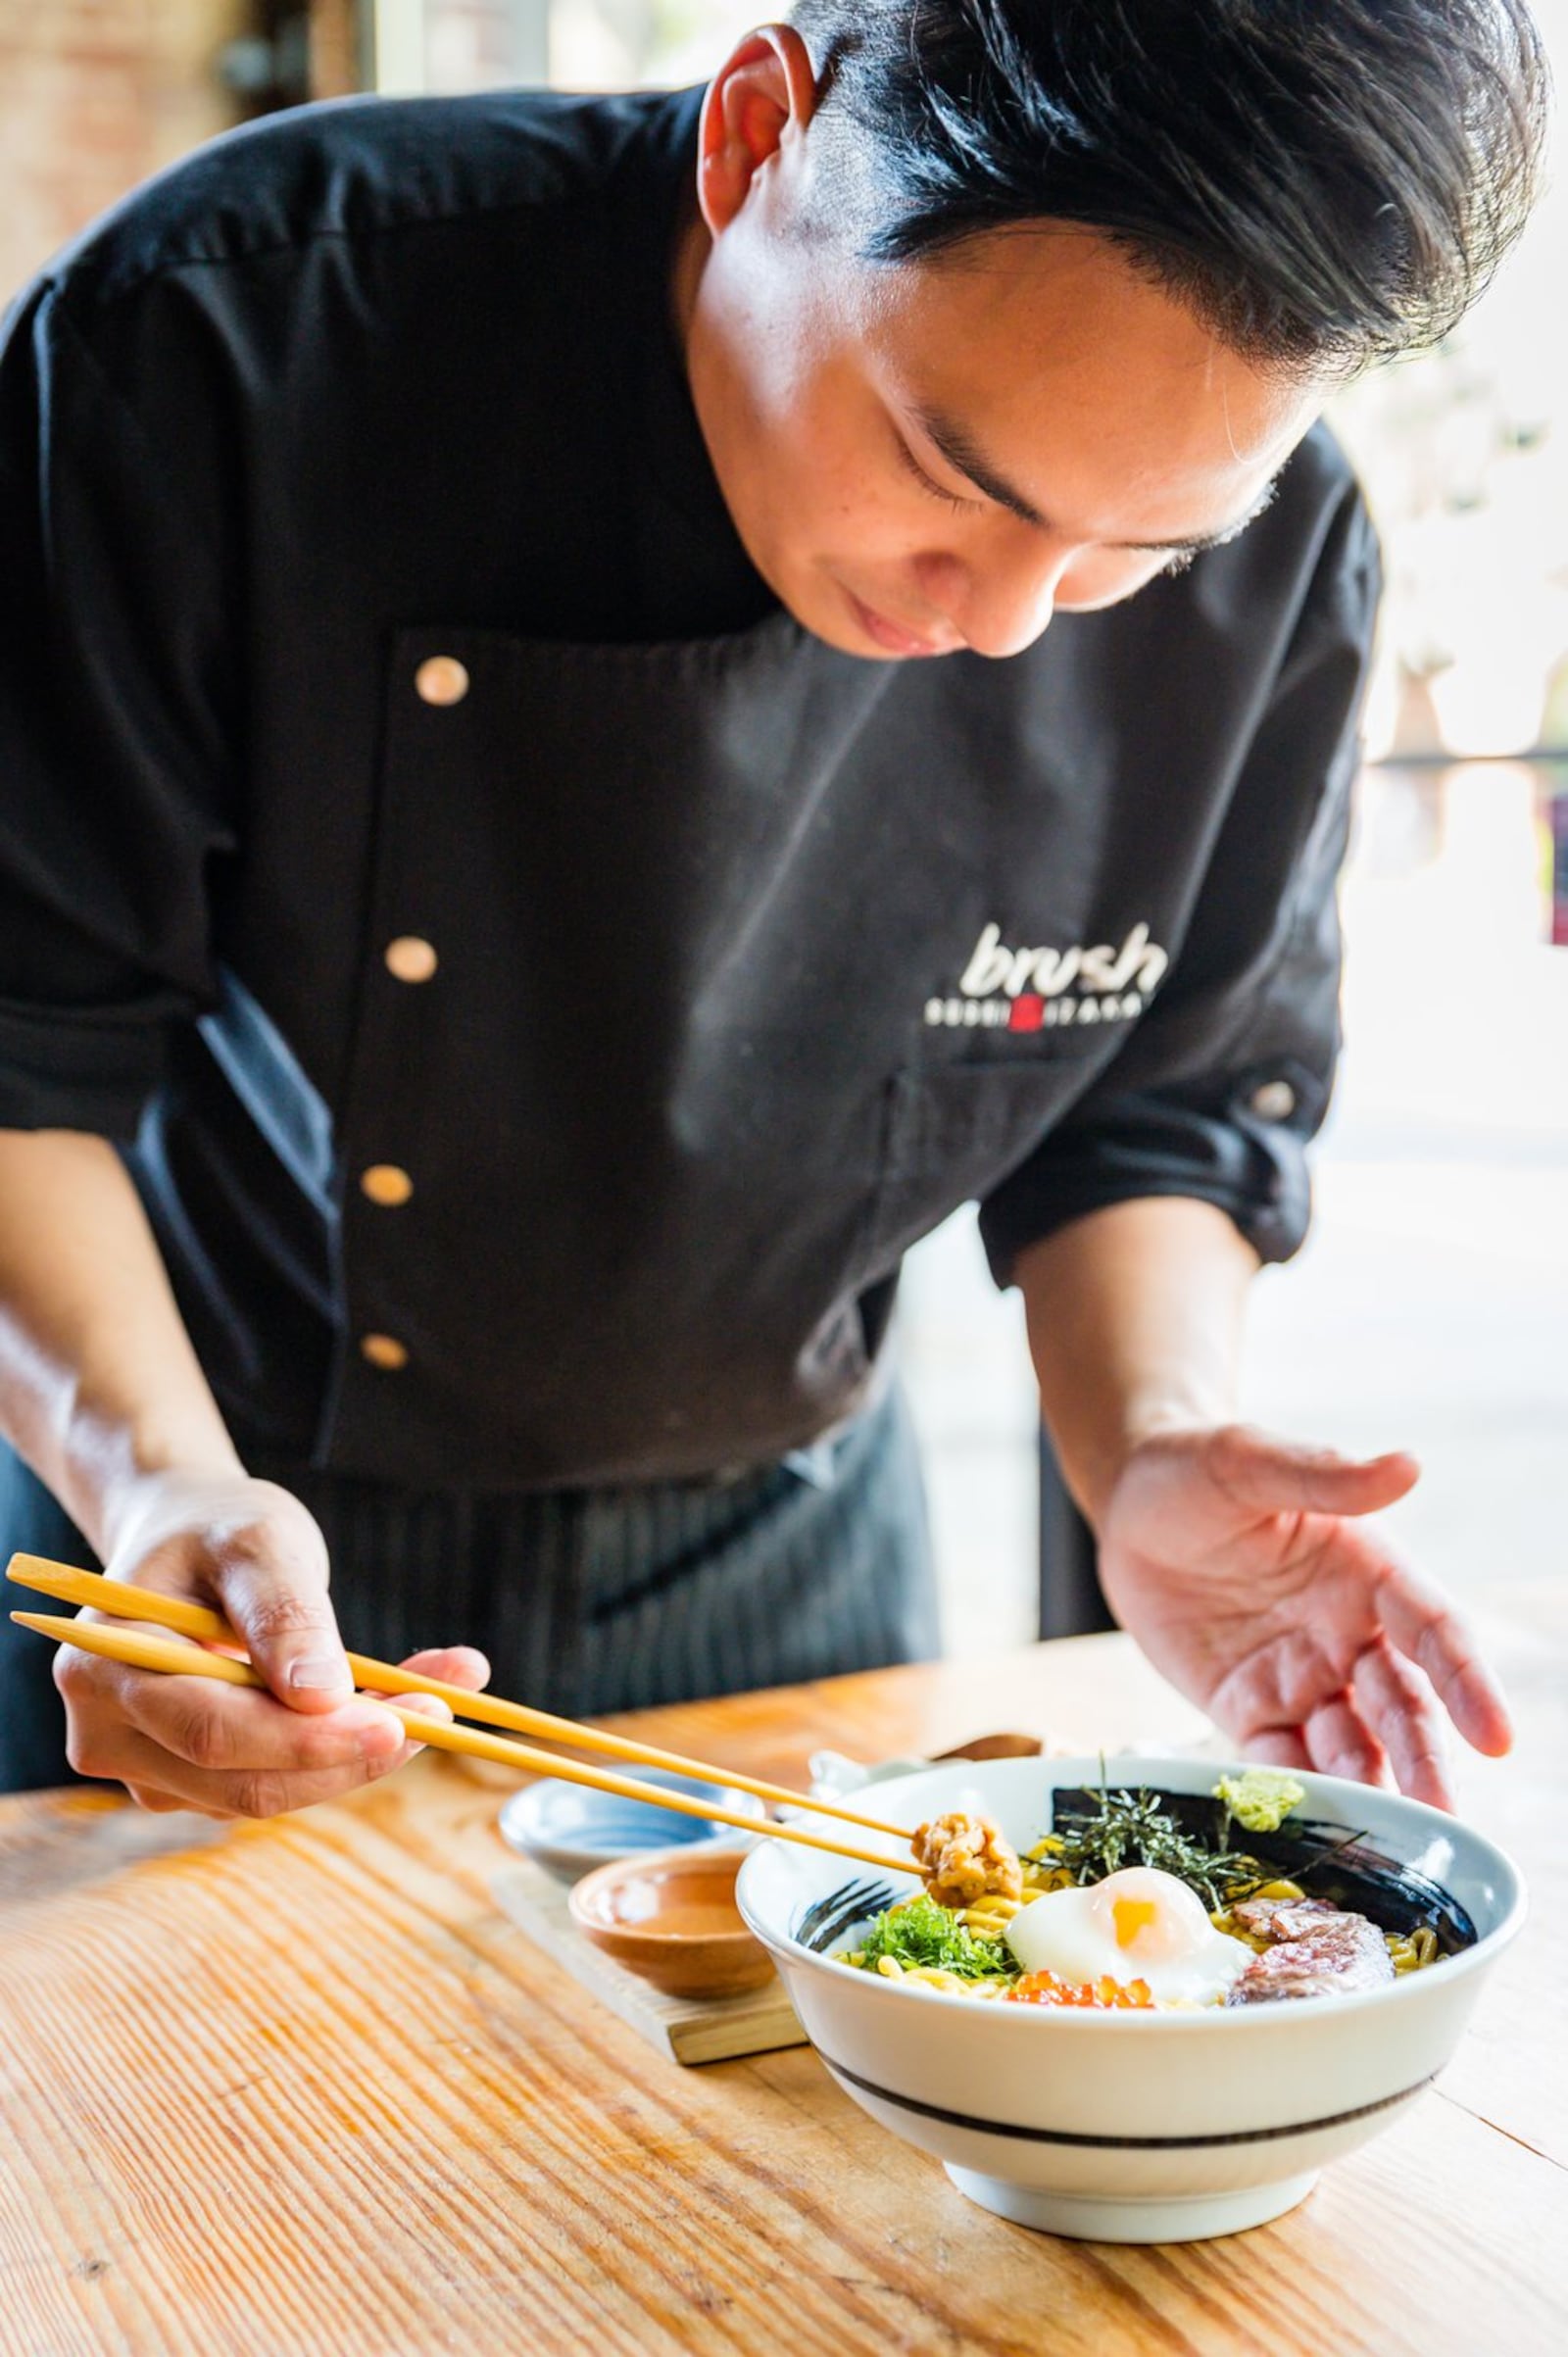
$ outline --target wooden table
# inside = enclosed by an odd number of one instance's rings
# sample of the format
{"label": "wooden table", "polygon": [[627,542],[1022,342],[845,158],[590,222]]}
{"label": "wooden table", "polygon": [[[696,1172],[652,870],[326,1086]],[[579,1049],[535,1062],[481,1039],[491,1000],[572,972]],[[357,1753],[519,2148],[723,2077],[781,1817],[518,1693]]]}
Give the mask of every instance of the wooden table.
{"label": "wooden table", "polygon": [[[1568,2345],[1568,2022],[1561,1962],[1568,1949],[1568,1589],[1518,1593],[1490,1637],[1518,1707],[1522,1743],[1512,1762],[1465,1769],[1465,1813],[1518,1855],[1534,1887],[1535,1918],[1442,2086],[1370,2147],[1333,2167],[1306,2205],[1275,2226],[1222,2242],[1164,2248],[1070,2244],[1010,2228],[964,2202],[936,2164],[887,2136],[836,2090],[808,2048],[686,2072],[659,2058],[501,1920],[488,1897],[498,1793],[430,1754],[357,1803],[231,1831],[62,1792],[0,1802],[0,2349],[9,2357],[396,2357],[449,2350],[858,2357],[858,2352],[1274,2353],[1557,2357]],[[662,1743],[792,1780],[824,1742],[864,1757],[936,1748],[999,1728],[1066,1731],[1095,1743],[1192,1738],[1194,1715],[1116,1636],[1055,1645],[990,1661],[888,1672],[648,1716]]]}

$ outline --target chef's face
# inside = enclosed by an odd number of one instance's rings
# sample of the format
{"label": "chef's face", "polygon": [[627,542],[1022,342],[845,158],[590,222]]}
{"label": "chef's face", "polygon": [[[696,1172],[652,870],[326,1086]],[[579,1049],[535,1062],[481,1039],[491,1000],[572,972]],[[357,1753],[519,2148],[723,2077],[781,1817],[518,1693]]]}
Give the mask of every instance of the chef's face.
{"label": "chef's face", "polygon": [[861,264],[850,235],[824,226],[810,61],[792,29],[775,25],[742,43],[709,92],[704,115],[699,207],[678,258],[675,290],[694,400],[721,489],[753,564],[800,623],[835,647],[865,658],[903,660],[968,649],[999,658],[1030,646],[1054,614],[1107,607],[1242,527],[1266,502],[1274,475],[1312,420],[1322,396],[1244,362],[1096,231],[1054,225],[987,231],[948,256],[917,264]]}

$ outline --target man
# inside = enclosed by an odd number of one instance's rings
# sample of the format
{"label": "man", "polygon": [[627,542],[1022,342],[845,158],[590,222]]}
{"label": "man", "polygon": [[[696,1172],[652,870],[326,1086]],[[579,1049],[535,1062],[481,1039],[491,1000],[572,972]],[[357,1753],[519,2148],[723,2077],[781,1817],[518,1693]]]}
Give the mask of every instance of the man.
{"label": "man", "polygon": [[[1300,0],[1293,6],[815,0],[740,44],[705,94],[316,109],[219,143],[122,208],[16,307],[0,374],[7,593],[0,1259],[14,1546],[92,1547],[117,1575],[219,1601],[272,1690],[242,1694],[60,1654],[71,1762],[157,1806],[267,1813],[345,1791],[406,1755],[397,1723],[349,1688],[326,1580],[363,1647],[478,1638],[505,1691],[577,1712],[907,1656],[934,1644],[930,1579],[906,1429],[881,1352],[902,1251],[972,1195],[999,1278],[1023,1287],[1046,1415],[1121,1621],[1249,1751],[1448,1795],[1439,1724],[1505,1748],[1506,1711],[1451,1611],[1359,1520],[1416,1478],[1403,1456],[1351,1464],[1233,1424],[1240,1307],[1256,1263],[1294,1251],[1336,1043],[1334,901],[1377,569],[1363,512],[1315,413],[1347,373],[1444,332],[1487,275],[1526,204],[1542,98],[1535,35],[1514,0]],[[35,1649],[12,1650],[12,1779],[61,1773]],[[484,1675],[461,1646],[415,1655],[432,1676]]]}

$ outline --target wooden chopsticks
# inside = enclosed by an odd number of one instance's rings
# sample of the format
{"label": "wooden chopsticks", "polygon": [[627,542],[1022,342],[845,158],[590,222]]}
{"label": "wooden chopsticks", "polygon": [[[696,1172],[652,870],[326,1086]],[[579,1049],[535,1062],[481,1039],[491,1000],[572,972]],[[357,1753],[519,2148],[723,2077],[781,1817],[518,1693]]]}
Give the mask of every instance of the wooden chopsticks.
{"label": "wooden chopsticks", "polygon": [[[402,1722],[412,1740],[442,1749],[501,1762],[757,1835],[764,1835],[888,1869],[898,1867],[899,1861],[766,1819],[749,1817],[608,1771],[604,1771],[464,1726],[439,1722],[390,1701],[385,1704]],[[245,1662],[190,1645],[77,1619],[13,1611],[12,1620],[51,1639],[140,1669],[174,1675],[194,1675],[244,1687],[265,1689],[265,1681]],[[802,1806],[813,1806],[808,1796],[800,1796]]]}
{"label": "wooden chopsticks", "polygon": [[[151,1621],[200,1642],[182,1645],[137,1632],[18,1611],[11,1618],[50,1638],[137,1667],[172,1674],[209,1676],[235,1685],[266,1687],[247,1662],[204,1649],[213,1643],[244,1651],[241,1639],[220,1615],[201,1605],[20,1552],[12,1557],[6,1576],[18,1585],[122,1617]],[[913,1838],[905,1830],[797,1792],[451,1684],[425,1678],[352,1652],[347,1655],[357,1685],[380,1694],[428,1693],[444,1700],[458,1714],[686,1774],[880,1833],[906,1844]],[[762,1833],[888,1868],[899,1861],[776,1823],[724,1810],[698,1799],[465,1727],[449,1725],[388,1703],[415,1740],[436,1747],[493,1760],[752,1833]]]}

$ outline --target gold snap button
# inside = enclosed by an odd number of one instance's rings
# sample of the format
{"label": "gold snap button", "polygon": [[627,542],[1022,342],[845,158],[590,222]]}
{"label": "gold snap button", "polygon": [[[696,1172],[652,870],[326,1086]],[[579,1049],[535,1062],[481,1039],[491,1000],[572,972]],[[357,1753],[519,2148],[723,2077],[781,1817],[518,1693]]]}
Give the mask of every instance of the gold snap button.
{"label": "gold snap button", "polygon": [[1253,1091],[1250,1101],[1252,1110],[1262,1119],[1272,1122],[1284,1122],[1290,1118],[1297,1106],[1297,1093],[1288,1081],[1277,1079],[1262,1083]]}
{"label": "gold snap button", "polygon": [[372,1203],[387,1207],[398,1207],[408,1203],[414,1191],[412,1179],[407,1171],[396,1165],[380,1164],[368,1167],[362,1174],[360,1185],[365,1196]]}
{"label": "gold snap button", "polygon": [[420,937],[399,936],[389,942],[384,952],[384,962],[394,977],[406,983],[416,984],[428,981],[437,970],[438,957],[433,945]]}
{"label": "gold snap button", "polygon": [[409,1355],[407,1348],[393,1337],[376,1333],[370,1333],[361,1337],[360,1348],[363,1356],[369,1364],[384,1371],[399,1371],[408,1365]]}
{"label": "gold snap button", "polygon": [[445,656],[427,658],[416,669],[415,681],[416,692],[421,700],[432,706],[449,707],[460,703],[468,693],[470,682],[466,667],[456,658]]}

